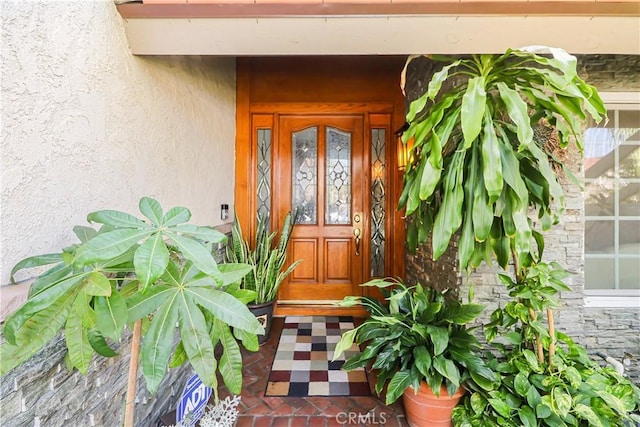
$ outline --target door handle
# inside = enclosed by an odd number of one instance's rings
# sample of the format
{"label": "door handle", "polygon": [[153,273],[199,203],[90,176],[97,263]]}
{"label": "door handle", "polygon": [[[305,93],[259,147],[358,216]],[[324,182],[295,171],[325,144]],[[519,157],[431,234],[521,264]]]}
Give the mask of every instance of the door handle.
{"label": "door handle", "polygon": [[355,255],[358,256],[360,255],[360,249],[361,235],[361,231],[359,228],[355,228],[353,231],[353,233],[355,237]]}

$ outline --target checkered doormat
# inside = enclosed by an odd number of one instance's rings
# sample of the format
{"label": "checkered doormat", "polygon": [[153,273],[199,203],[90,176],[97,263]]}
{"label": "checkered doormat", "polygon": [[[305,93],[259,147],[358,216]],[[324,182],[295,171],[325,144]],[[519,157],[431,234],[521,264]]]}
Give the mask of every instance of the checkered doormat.
{"label": "checkered doormat", "polygon": [[318,396],[365,396],[371,394],[365,370],[361,368],[348,372],[341,370],[344,361],[360,351],[357,345],[344,352],[337,361],[332,362],[335,347],[343,333],[354,328],[352,317],[334,316],[286,316],[284,325],[269,377],[265,396],[286,396],[295,397]]}

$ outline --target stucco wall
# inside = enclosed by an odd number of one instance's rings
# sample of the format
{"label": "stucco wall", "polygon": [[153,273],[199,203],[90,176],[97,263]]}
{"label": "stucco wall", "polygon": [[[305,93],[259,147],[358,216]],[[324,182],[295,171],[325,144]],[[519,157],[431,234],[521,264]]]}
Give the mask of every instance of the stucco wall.
{"label": "stucco wall", "polygon": [[[545,261],[558,261],[573,274],[565,281],[572,291],[561,293],[561,307],[555,311],[556,328],[582,343],[591,353],[602,352],[626,363],[627,374],[640,385],[640,311],[638,307],[628,308],[595,308],[585,307],[584,298],[584,197],[581,189],[565,177],[561,179],[566,198],[566,210],[558,225],[545,235]],[[487,306],[480,321],[488,322],[490,313],[509,299],[504,285],[498,281],[496,274],[498,267],[492,269],[484,265],[477,269],[467,278],[459,273],[453,280],[451,270],[458,272],[458,265],[450,250],[436,262],[431,261],[429,249],[422,247],[416,256],[407,256],[407,276],[411,281],[435,275],[439,279],[457,282],[464,300],[470,284],[474,285],[475,301]],[[581,76],[594,85],[601,91],[636,91],[640,89],[640,55],[580,55],[578,59],[578,69]],[[414,82],[409,82],[412,74],[408,74],[409,93],[416,98],[427,86],[428,80],[424,75],[429,76],[432,71],[430,64],[426,63],[414,71]],[[574,148],[567,155],[565,163],[577,177],[583,178],[583,163],[579,152]],[[427,273],[427,269],[433,269],[434,273]]]}
{"label": "stucco wall", "polygon": [[[191,208],[194,224],[220,225],[220,204],[228,203],[233,210],[235,117],[235,64],[233,59],[160,57],[148,58],[134,57],[129,53],[122,20],[111,0],[71,1],[1,1],[1,54],[0,223],[0,284],[8,284],[10,268],[25,256],[56,251],[73,242],[72,226],[85,223],[87,212],[106,208],[137,212],[137,203],[141,196],[154,196],[167,208],[178,205]],[[63,365],[63,345],[58,337],[29,362],[0,378],[0,424],[18,426],[108,426],[121,424],[128,362],[126,339],[121,356],[111,359],[95,358],[88,375],[70,374]],[[143,381],[139,387],[136,426],[153,425],[158,415],[172,409],[185,381],[185,371],[178,370],[169,375],[154,398],[146,395]],[[6,293],[0,297],[6,303]]]}
{"label": "stucco wall", "polygon": [[2,187],[0,202],[0,284],[8,283],[10,268],[23,257],[57,250],[72,242],[71,226],[84,224],[87,212],[106,208],[137,212],[137,202],[143,195],[156,197],[166,208],[181,205],[191,208],[194,223],[220,225],[220,204],[227,203],[233,208],[235,117],[235,60],[198,57],[134,57],[129,53],[121,18],[111,0],[98,1],[2,1],[2,127],[0,145],[0,180]]}

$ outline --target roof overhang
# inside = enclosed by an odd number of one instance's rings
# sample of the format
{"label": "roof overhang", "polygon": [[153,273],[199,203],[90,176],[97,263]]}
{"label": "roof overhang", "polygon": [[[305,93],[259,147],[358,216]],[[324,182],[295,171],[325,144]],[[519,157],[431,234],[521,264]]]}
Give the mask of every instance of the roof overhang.
{"label": "roof overhang", "polygon": [[473,53],[500,53],[508,48],[532,45],[556,46],[576,54],[602,53],[640,54],[640,1],[464,1],[384,2],[373,0],[365,3],[323,3],[319,2],[283,3],[206,3],[158,4],[128,3],[116,5],[125,22],[126,32],[132,53],[143,55],[227,55],[235,56],[294,55],[342,55],[432,53],[456,54]]}

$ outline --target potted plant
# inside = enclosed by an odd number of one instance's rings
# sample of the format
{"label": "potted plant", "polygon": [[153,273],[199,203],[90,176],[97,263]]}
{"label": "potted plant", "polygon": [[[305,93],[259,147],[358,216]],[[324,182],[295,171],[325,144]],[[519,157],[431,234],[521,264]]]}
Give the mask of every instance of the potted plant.
{"label": "potted plant", "polygon": [[[107,210],[89,213],[88,222],[100,224],[99,230],[83,226],[75,227],[74,231],[80,241],[59,253],[28,257],[12,268],[12,278],[19,270],[50,265],[49,269],[38,276],[31,286],[27,301],[4,322],[3,335],[6,341],[0,348],[0,375],[25,362],[63,329],[68,352],[65,359],[70,368],[86,373],[95,353],[107,357],[117,356],[108,343],[121,340],[126,324],[132,325],[131,352],[124,421],[126,427],[133,426],[137,372],[139,359],[148,391],[155,393],[169,367],[178,366],[188,361],[205,384],[213,388],[217,395],[217,372],[221,373],[226,386],[235,394],[240,394],[242,385],[242,358],[236,338],[252,352],[258,349],[257,333],[263,333],[263,329],[246,307],[246,303],[254,298],[253,292],[239,288],[239,281],[252,267],[242,264],[217,264],[211,253],[211,244],[226,241],[225,236],[212,228],[188,224],[192,213],[184,207],[175,207],[164,212],[156,200],[144,196],[139,203],[142,219],[124,212]],[[214,350],[220,342],[223,349],[217,359]]]}
{"label": "potted plant", "polygon": [[499,374],[492,391],[469,382],[470,392],[454,412],[454,423],[459,426],[589,426],[631,425],[638,422],[639,393],[637,387],[611,370],[603,369],[589,359],[584,348],[556,330],[552,310],[557,292],[569,290],[562,281],[567,273],[557,264],[543,262],[544,233],[557,223],[564,208],[564,194],[556,173],[563,170],[576,181],[562,163],[565,149],[574,143],[581,151],[583,126],[590,118],[598,123],[606,111],[597,91],[577,75],[576,58],[561,49],[545,47],[539,55],[535,49],[509,50],[504,55],[474,55],[462,58],[431,57],[441,65],[432,77],[425,92],[412,101],[407,116],[408,128],[402,137],[405,142],[413,140],[411,161],[406,170],[400,203],[409,218],[406,238],[411,251],[431,236],[433,259],[444,254],[453,236],[458,236],[459,268],[468,271],[485,261],[490,266],[495,259],[503,271],[513,264],[514,275],[501,274],[500,279],[507,287],[513,300],[494,312],[485,332],[493,354],[488,353],[489,367]]}
{"label": "potted plant", "polygon": [[255,297],[248,306],[265,329],[264,335],[258,337],[261,345],[269,339],[275,302],[277,298],[278,289],[287,276],[303,261],[298,259],[286,267],[288,245],[295,222],[295,219],[289,211],[285,216],[280,232],[280,237],[276,244],[277,232],[270,232],[268,218],[259,214],[254,245],[250,243],[243,235],[241,226],[237,216],[232,231],[232,244],[227,247],[227,257],[231,262],[248,264],[254,268],[241,280],[241,288],[254,293]]}
{"label": "potted plant", "polygon": [[375,279],[361,286],[377,286],[386,298],[386,303],[367,297],[347,297],[340,304],[344,306],[363,305],[371,315],[361,325],[343,334],[335,349],[334,360],[354,343],[363,346],[362,352],[348,359],[342,367],[346,370],[367,366],[376,371],[377,378],[375,392],[381,395],[386,385],[386,404],[392,404],[402,395],[408,421],[411,426],[450,426],[452,410],[464,392],[464,386],[469,380],[490,391],[496,376],[484,363],[479,354],[481,345],[468,326],[481,313],[483,306],[471,303],[464,304],[444,293],[419,285],[409,287],[399,280],[385,279]]}

